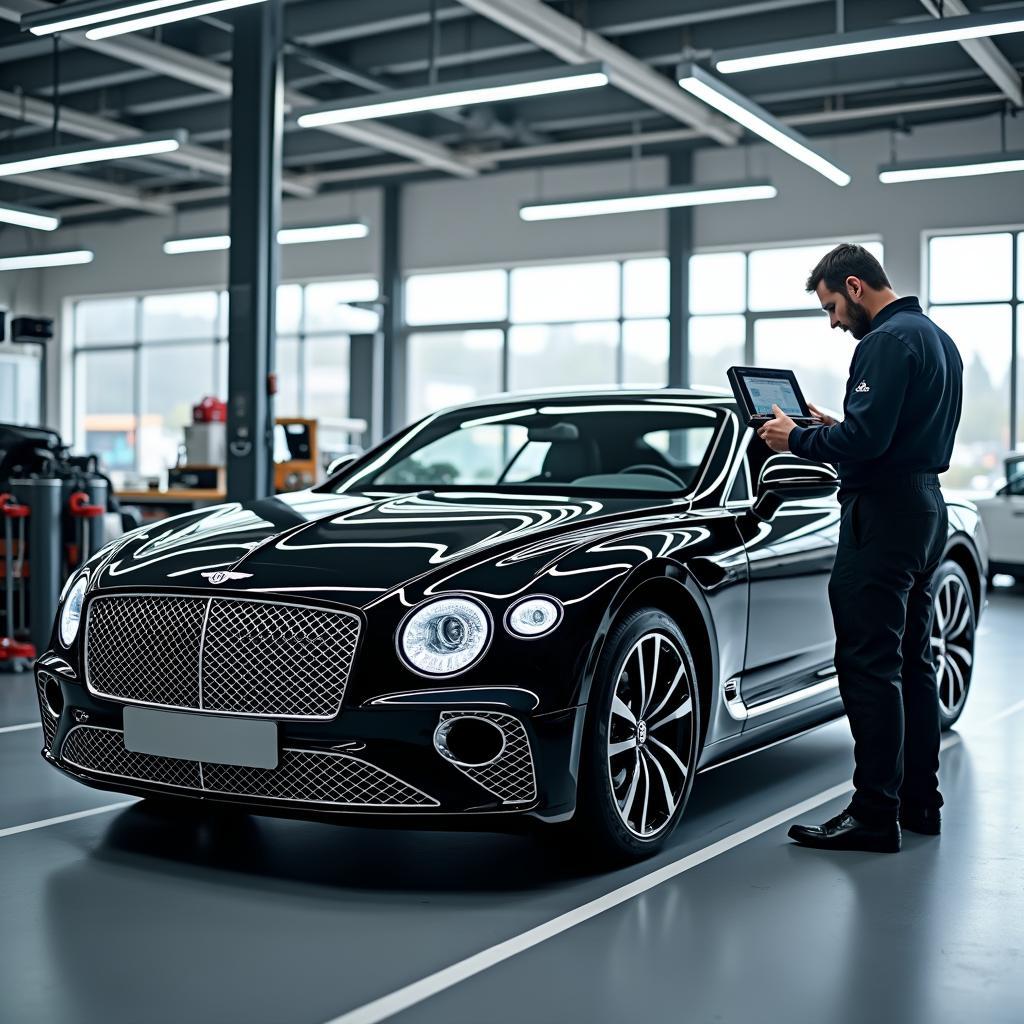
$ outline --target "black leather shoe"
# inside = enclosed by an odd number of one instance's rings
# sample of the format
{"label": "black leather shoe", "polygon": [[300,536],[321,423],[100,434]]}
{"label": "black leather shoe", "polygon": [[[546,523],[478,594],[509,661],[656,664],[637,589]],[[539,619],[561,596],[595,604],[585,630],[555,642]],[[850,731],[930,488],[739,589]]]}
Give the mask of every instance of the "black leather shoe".
{"label": "black leather shoe", "polygon": [[939,809],[907,807],[902,807],[899,813],[899,821],[902,827],[919,834],[930,835],[939,835],[941,830],[941,814]]}
{"label": "black leather shoe", "polygon": [[877,827],[870,826],[858,820],[847,809],[819,826],[793,825],[787,833],[791,839],[803,845],[821,849],[838,850],[855,850],[871,852],[899,852],[901,847],[901,834],[899,823]]}

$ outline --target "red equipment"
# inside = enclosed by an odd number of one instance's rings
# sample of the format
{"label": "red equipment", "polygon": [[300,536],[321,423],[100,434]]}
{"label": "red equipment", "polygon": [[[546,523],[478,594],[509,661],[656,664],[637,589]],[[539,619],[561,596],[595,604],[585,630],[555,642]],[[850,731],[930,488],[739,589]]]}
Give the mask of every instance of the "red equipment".
{"label": "red equipment", "polygon": [[[7,635],[0,635],[0,662],[35,658],[36,652],[34,645],[20,638],[27,634],[28,628],[26,606],[26,536],[25,523],[30,513],[28,506],[19,503],[15,497],[8,493],[1,493],[0,498],[0,512],[4,525],[4,627]],[[18,619],[15,619],[15,593],[17,589]],[[17,538],[15,539],[15,523],[17,527]]]}

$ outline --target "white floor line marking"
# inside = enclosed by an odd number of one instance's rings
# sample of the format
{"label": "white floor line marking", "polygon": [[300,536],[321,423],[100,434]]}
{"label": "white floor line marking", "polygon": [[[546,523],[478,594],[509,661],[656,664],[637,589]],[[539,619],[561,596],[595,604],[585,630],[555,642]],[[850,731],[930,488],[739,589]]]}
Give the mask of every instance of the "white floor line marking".
{"label": "white floor line marking", "polygon": [[987,720],[983,724],[987,725],[999,721],[1016,713],[1024,709],[1024,699],[1007,708]]}
{"label": "white floor line marking", "polygon": [[[376,1024],[527,950],[628,901],[797,817],[852,791],[852,782],[843,782],[789,807],[744,829],[538,926],[493,946],[378,999],[331,1019],[325,1024]],[[950,732],[940,742],[940,751],[962,743],[964,737]]]}
{"label": "white floor line marking", "polygon": [[114,811],[131,805],[138,801],[133,799],[88,809],[25,824],[0,829],[0,838],[31,831],[66,822]]}
{"label": "white floor line marking", "polygon": [[30,722],[16,725],[0,727],[0,733],[7,733],[26,730],[30,729],[41,728],[41,722]]}

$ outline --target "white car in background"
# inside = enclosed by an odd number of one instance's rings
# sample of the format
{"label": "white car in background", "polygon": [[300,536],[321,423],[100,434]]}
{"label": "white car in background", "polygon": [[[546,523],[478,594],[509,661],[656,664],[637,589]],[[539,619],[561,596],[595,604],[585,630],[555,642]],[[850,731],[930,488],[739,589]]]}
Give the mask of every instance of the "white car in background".
{"label": "white car in background", "polygon": [[1024,452],[1006,457],[1005,472],[1007,482],[991,498],[975,499],[974,503],[977,507],[983,521],[989,541],[989,582],[996,573],[1004,573],[1016,577],[1019,582],[1024,582]]}

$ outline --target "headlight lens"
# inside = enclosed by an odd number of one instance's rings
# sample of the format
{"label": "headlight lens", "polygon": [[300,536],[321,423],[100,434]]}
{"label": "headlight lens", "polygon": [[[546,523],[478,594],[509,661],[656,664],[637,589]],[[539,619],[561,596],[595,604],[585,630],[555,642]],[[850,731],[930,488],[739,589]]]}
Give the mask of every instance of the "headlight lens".
{"label": "headlight lens", "polygon": [[482,654],[489,640],[490,626],[488,617],[482,606],[463,598],[444,598],[426,604],[415,611],[406,621],[401,630],[400,645],[403,654],[412,666],[423,673],[441,675],[453,674],[466,668]]}
{"label": "headlight lens", "polygon": [[561,606],[552,599],[538,597],[527,599],[512,607],[508,614],[507,623],[511,632],[524,637],[534,637],[539,636],[553,629],[561,617]]}
{"label": "headlight lens", "polygon": [[60,616],[60,637],[65,646],[70,647],[78,631],[89,577],[82,575],[72,586],[63,605]]}

